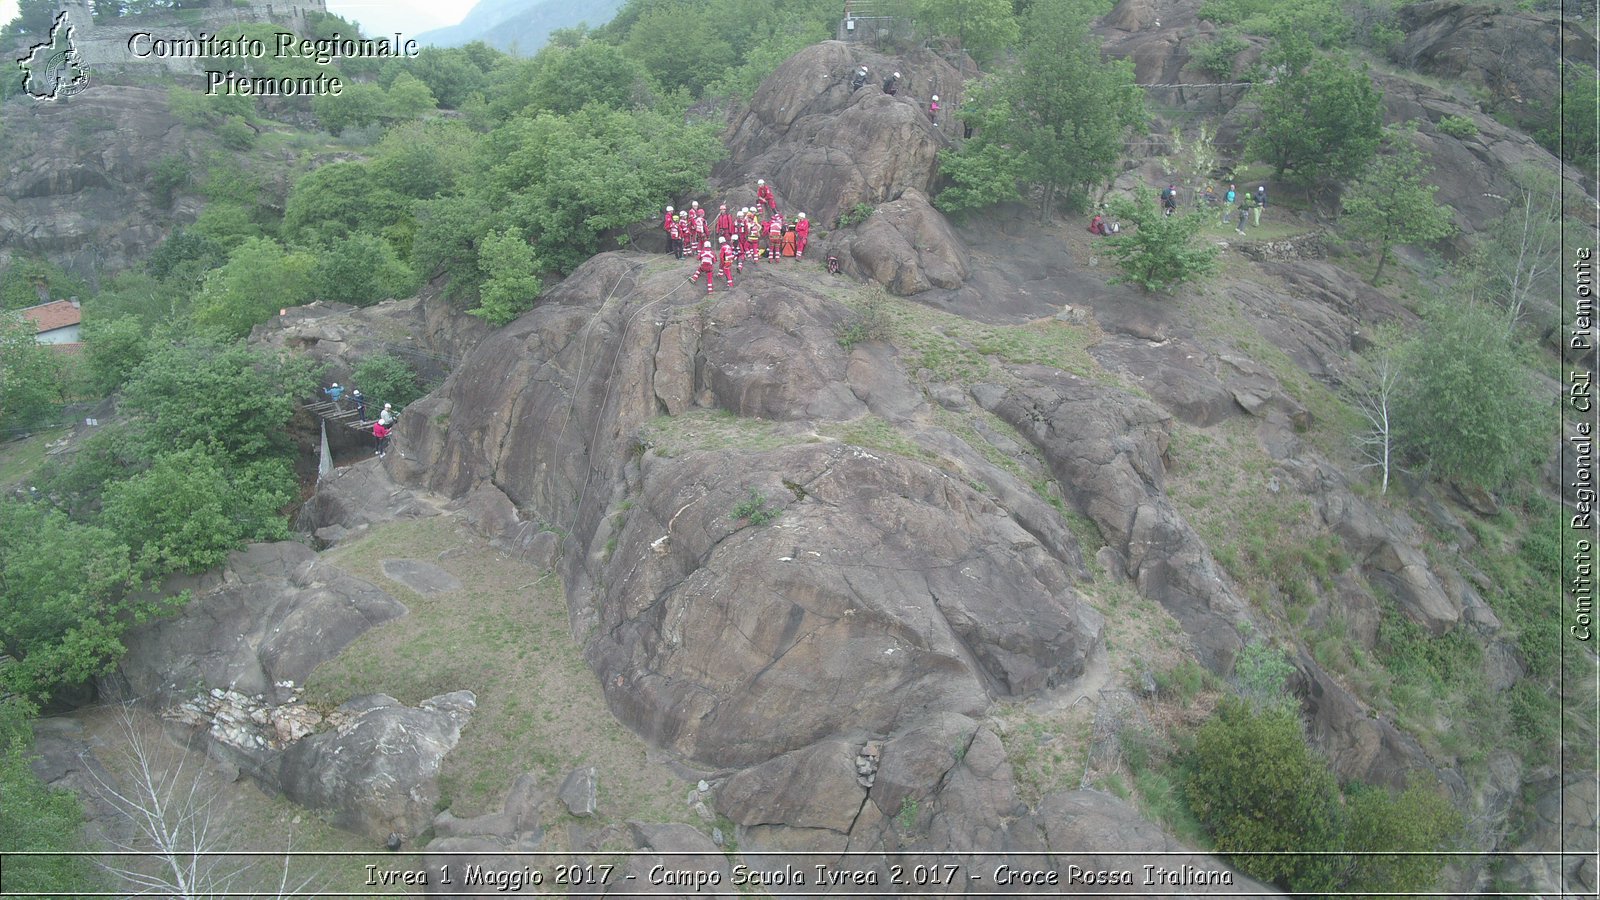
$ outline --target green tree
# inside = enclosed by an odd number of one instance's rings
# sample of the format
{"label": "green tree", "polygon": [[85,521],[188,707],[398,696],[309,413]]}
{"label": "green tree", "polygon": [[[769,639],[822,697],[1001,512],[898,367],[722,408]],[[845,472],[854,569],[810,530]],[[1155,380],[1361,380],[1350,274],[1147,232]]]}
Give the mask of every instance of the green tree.
{"label": "green tree", "polygon": [[409,73],[401,71],[388,88],[386,96],[388,113],[391,117],[402,120],[409,120],[437,109],[438,103],[426,84]]}
{"label": "green tree", "polygon": [[110,529],[75,523],[59,512],[34,504],[0,497],[0,647],[17,662],[0,670],[0,687],[32,699],[46,699],[59,687],[79,684],[109,670],[124,650],[119,637],[136,612],[145,613],[162,607],[158,600],[132,605],[128,599],[137,582],[127,548]]}
{"label": "green tree", "polygon": [[226,264],[208,274],[196,299],[193,318],[196,326],[219,335],[235,338],[246,336],[253,326],[270,320],[281,308],[296,306],[310,299],[310,272],[314,261],[309,254],[287,252],[274,241],[263,238],[248,238],[232,251]]}
{"label": "green tree", "polygon": [[[145,269],[154,278],[178,284],[189,290],[198,286],[205,273],[222,265],[227,260],[227,250],[219,241],[203,233],[177,228],[145,259]],[[97,304],[105,302],[103,295],[95,298]],[[153,290],[147,290],[146,295],[153,296]]]}
{"label": "green tree", "polygon": [[[437,100],[439,106],[448,109],[457,109],[471,94],[481,94],[489,84],[485,71],[475,63],[465,48],[441,48],[427,47],[420,50],[415,59],[390,61],[384,65],[385,86],[400,72],[406,72],[423,82]],[[491,57],[503,57],[498,51],[488,50]]]}
{"label": "green tree", "polygon": [[35,340],[36,330],[32,323],[15,314],[0,311],[0,437],[36,426],[51,419],[64,399],[63,392],[64,368],[57,352]]}
{"label": "green tree", "polygon": [[1476,235],[1476,243],[1465,268],[1463,286],[1470,295],[1488,299],[1505,309],[1508,330],[1514,330],[1526,312],[1542,298],[1558,297],[1561,266],[1563,183],[1557,174],[1529,166],[1515,170],[1512,176],[1517,187],[1510,197],[1506,213]]}
{"label": "green tree", "polygon": [[148,460],[169,449],[196,446],[221,449],[226,459],[242,464],[264,459],[285,458],[293,449],[285,430],[295,411],[295,401],[311,395],[317,386],[311,363],[303,358],[276,357],[240,346],[194,342],[163,347],[149,355],[127,382],[119,409],[130,419],[124,441],[132,458]]}
{"label": "green tree", "polygon": [[478,267],[479,247],[484,237],[492,230],[490,205],[483,197],[469,196],[443,197],[419,203],[416,208],[417,229],[413,243],[413,269],[427,279],[440,274],[448,275],[451,293],[457,295],[481,282],[483,276]]}
{"label": "green tree", "polygon": [[935,206],[948,213],[958,213],[999,203],[1021,200],[1018,184],[1022,180],[1020,159],[998,144],[986,143],[968,152],[957,152],[946,149],[939,153],[941,173],[951,183],[935,197]]}
{"label": "green tree", "polygon": [[86,298],[89,294],[88,284],[48,260],[18,255],[0,273],[0,310],[24,308],[52,300],[77,296]]}
{"label": "green tree", "polygon": [[541,51],[541,67],[532,85],[531,106],[560,114],[573,113],[591,102],[619,108],[631,107],[637,92],[645,91],[646,74],[642,66],[616,46],[594,40],[585,40],[570,49],[554,47]]}
{"label": "green tree", "polygon": [[417,287],[417,280],[411,269],[401,260],[387,241],[373,235],[357,233],[336,243],[329,249],[318,256],[310,272],[311,294],[319,298],[365,307],[382,300],[408,296]]}
{"label": "green tree", "polygon": [[363,127],[377,123],[389,114],[388,96],[379,85],[365,82],[345,83],[340,95],[324,94],[313,97],[311,107],[319,125],[334,136],[341,135],[345,129]]}
{"label": "green tree", "polygon": [[290,537],[286,521],[278,512],[295,498],[296,484],[288,465],[281,460],[265,460],[244,464],[232,464],[199,445],[158,455],[147,470],[109,486],[105,492],[102,519],[129,548],[137,571],[149,579],[171,572],[197,573],[224,562],[228,553],[249,540],[284,540]]}
{"label": "green tree", "polygon": [[1372,159],[1343,199],[1343,211],[1346,222],[1355,234],[1377,245],[1379,256],[1371,283],[1377,284],[1390,251],[1394,246],[1433,241],[1455,232],[1450,210],[1434,201],[1435,186],[1424,183],[1431,171],[1426,169],[1414,142],[1414,132],[1398,131],[1391,135],[1390,152]]}
{"label": "green tree", "polygon": [[653,110],[621,110],[591,105],[568,117],[545,113],[515,118],[491,134],[484,145],[489,167],[481,185],[482,197],[492,209],[501,210],[499,226],[518,229],[536,245],[537,271],[556,269],[568,272],[601,250],[601,237],[609,230],[623,228],[657,212],[660,199],[703,189],[711,164],[725,153],[712,125],[690,124]]}
{"label": "green tree", "polygon": [[401,357],[387,352],[362,358],[353,369],[353,385],[363,391],[368,403],[379,405],[389,403],[398,409],[405,407],[424,394],[417,371]]}
{"label": "green tree", "polygon": [[1265,84],[1251,89],[1263,115],[1260,127],[1248,142],[1249,152],[1273,165],[1278,175],[1308,189],[1322,182],[1346,180],[1358,173],[1377,151],[1382,138],[1382,94],[1376,90],[1365,66],[1357,67],[1348,58],[1318,55],[1304,36],[1295,34],[1285,36],[1265,61],[1274,76]]}
{"label": "green tree", "polygon": [[79,836],[84,810],[70,791],[50,788],[31,770],[33,735],[30,719],[35,713],[32,706],[19,698],[0,699],[0,796],[6,799],[0,806],[0,851],[33,851],[51,855],[28,856],[13,854],[7,857],[4,886],[10,893],[79,896],[103,891],[88,857],[68,855],[85,849]]}
{"label": "green tree", "polygon": [[149,340],[144,326],[137,317],[125,315],[110,319],[92,318],[83,324],[83,336],[86,349],[86,368],[90,386],[97,393],[108,394],[117,389],[143,361],[149,350]]}
{"label": "green tree", "polygon": [[402,123],[388,130],[375,149],[367,168],[374,185],[403,197],[425,200],[455,193],[472,173],[481,137],[460,122],[440,118],[419,122]]}
{"label": "green tree", "polygon": [[535,255],[527,242],[512,231],[492,232],[485,237],[480,252],[479,267],[487,277],[481,288],[479,306],[469,311],[497,327],[505,325],[533,306],[541,287],[536,271]]}
{"label": "green tree", "polygon": [[1140,186],[1132,199],[1117,197],[1110,204],[1113,215],[1124,225],[1120,233],[1105,240],[1107,251],[1115,260],[1122,274],[1111,279],[1112,283],[1126,282],[1138,285],[1147,292],[1170,290],[1178,285],[1212,274],[1218,265],[1218,248],[1205,242],[1202,236],[1209,215],[1197,209],[1183,215],[1164,215],[1149,187]]}
{"label": "green tree", "polygon": [[365,163],[341,162],[323,166],[308,173],[295,182],[285,202],[282,232],[287,240],[329,243],[356,232],[380,233],[387,227],[410,217],[410,202],[404,197],[378,185]]}
{"label": "green tree", "polygon": [[[681,87],[698,97],[711,81],[739,63],[740,55],[729,28],[735,20],[719,17],[719,13],[726,15],[726,5],[684,0],[665,0],[645,7],[623,45],[626,55],[640,64],[666,89]],[[760,15],[754,10],[749,10],[748,15]]]}
{"label": "green tree", "polygon": [[1458,849],[1465,824],[1461,813],[1440,792],[1415,781],[1400,795],[1379,787],[1358,787],[1350,792],[1347,804],[1347,825],[1344,850],[1359,852],[1396,851],[1396,855],[1347,856],[1339,876],[1342,889],[1353,892],[1426,892],[1437,889],[1437,880],[1447,858],[1433,855],[1399,855],[1407,852],[1421,854]]}
{"label": "green tree", "polygon": [[[1128,61],[1102,61],[1099,42],[1088,30],[1095,8],[1081,0],[1032,5],[1024,19],[1023,42],[1016,68],[996,76],[993,88],[975,92],[959,115],[976,127],[975,137],[964,145],[960,155],[978,157],[980,163],[953,169],[956,189],[975,192],[994,179],[997,166],[980,161],[1000,158],[989,146],[997,146],[1014,158],[1022,182],[1041,189],[1041,216],[1049,217],[1059,194],[1066,190],[1070,204],[1083,205],[1091,186],[1106,182],[1116,173],[1127,130],[1144,121],[1143,101]],[[971,175],[979,179],[973,184],[960,180]],[[959,193],[964,208],[970,202]]]}
{"label": "green tree", "polygon": [[1494,312],[1483,304],[1460,298],[1428,305],[1422,332],[1399,348],[1400,377],[1394,400],[1393,425],[1397,447],[1413,464],[1438,476],[1494,489],[1544,456],[1558,437],[1550,411],[1529,400],[1542,395],[1523,366],[1513,340]]}
{"label": "green tree", "polygon": [[[1336,850],[1340,829],[1337,785],[1327,766],[1306,744],[1298,717],[1290,708],[1279,706],[1255,710],[1237,697],[1226,697],[1210,719],[1197,730],[1185,793],[1189,806],[1212,837],[1217,852]],[[1243,855],[1233,859],[1234,864],[1250,876],[1279,883],[1295,891],[1325,891],[1334,887],[1332,865],[1328,857]]]}
{"label": "green tree", "polygon": [[914,8],[917,21],[932,34],[954,38],[958,47],[968,50],[980,63],[989,59],[997,53],[1017,44],[1020,31],[1011,0],[916,0]]}

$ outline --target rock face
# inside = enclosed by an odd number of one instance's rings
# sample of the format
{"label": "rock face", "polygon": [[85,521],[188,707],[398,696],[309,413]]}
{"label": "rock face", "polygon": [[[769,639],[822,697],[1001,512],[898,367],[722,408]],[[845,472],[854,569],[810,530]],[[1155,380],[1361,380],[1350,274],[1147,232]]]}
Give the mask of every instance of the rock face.
{"label": "rock face", "polygon": [[1406,33],[1404,42],[1392,53],[1397,62],[1421,72],[1483,89],[1511,108],[1552,108],[1558,101],[1561,89],[1560,66],[1562,60],[1589,64],[1596,56],[1595,36],[1582,22],[1550,13],[1450,0],[1430,0],[1399,8],[1397,26]]}
{"label": "rock face", "polygon": [[[805,211],[820,227],[829,228],[840,213],[862,203],[874,205],[900,197],[908,188],[927,193],[936,172],[936,153],[948,144],[947,136],[930,122],[926,109],[931,94],[938,93],[945,111],[959,106],[963,73],[932,53],[915,53],[902,58],[884,58],[841,42],[829,41],[799,51],[769,76],[724,137],[731,156],[719,170],[724,182],[747,186],[753,195],[755,179],[762,178],[772,184],[782,211]],[[862,62],[879,75],[853,93],[849,84],[852,71]],[[902,85],[896,96],[884,95],[877,85],[883,76],[894,70],[902,72]]]}
{"label": "rock face", "polygon": [[197,211],[184,205],[170,211],[160,206],[150,187],[155,166],[165,158],[185,158],[196,136],[170,114],[165,88],[99,84],[64,103],[7,103],[8,140],[0,176],[0,247],[48,257],[70,268],[87,272],[125,268],[139,261],[164,239],[173,222],[192,219]]}

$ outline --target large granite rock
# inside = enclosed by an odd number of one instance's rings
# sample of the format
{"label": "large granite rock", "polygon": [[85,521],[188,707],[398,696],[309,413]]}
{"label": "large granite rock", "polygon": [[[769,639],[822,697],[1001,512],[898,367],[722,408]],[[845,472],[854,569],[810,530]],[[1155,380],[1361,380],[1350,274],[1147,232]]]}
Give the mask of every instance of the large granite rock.
{"label": "large granite rock", "polygon": [[455,747],[477,701],[471,691],[458,691],[424,700],[416,707],[407,707],[390,697],[378,695],[350,700],[337,711],[342,721],[338,727],[307,738],[287,748],[280,761],[279,783],[287,798],[312,808],[328,810],[335,824],[380,841],[414,838],[432,823],[439,796],[437,778],[444,756]]}
{"label": "large granite rock", "polygon": [[377,587],[323,562],[305,545],[285,542],[252,545],[231,554],[225,566],[199,576],[174,576],[163,583],[166,594],[192,590],[194,599],[176,616],[154,620],[130,629],[122,638],[128,650],[112,678],[103,685],[107,693],[163,705],[190,697],[198,686],[228,688],[247,695],[265,695],[286,701],[293,686],[303,684],[315,667],[336,655],[369,628],[405,614],[405,606]]}

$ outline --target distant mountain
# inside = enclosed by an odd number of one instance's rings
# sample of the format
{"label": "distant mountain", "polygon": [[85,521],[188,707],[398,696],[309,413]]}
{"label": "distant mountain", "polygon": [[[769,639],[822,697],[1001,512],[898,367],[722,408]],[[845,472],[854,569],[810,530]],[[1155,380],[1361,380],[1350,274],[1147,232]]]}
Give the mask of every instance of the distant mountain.
{"label": "distant mountain", "polygon": [[552,31],[585,23],[594,28],[610,21],[624,0],[481,0],[461,22],[455,25],[422,33],[416,37],[425,46],[453,47],[480,40],[500,50],[525,56],[532,55],[544,45]]}

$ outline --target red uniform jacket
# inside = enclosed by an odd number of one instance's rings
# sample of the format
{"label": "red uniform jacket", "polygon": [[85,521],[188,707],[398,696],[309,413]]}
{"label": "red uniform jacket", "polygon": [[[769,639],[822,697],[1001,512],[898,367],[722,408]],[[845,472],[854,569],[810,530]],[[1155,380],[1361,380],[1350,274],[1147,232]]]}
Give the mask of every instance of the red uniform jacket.
{"label": "red uniform jacket", "polygon": [[733,233],[733,219],[730,214],[723,212],[716,218],[716,229],[719,236],[731,236]]}
{"label": "red uniform jacket", "polygon": [[762,185],[758,188],[757,195],[759,201],[771,208],[776,208],[775,197],[770,185]]}
{"label": "red uniform jacket", "polygon": [[715,252],[710,248],[706,248],[702,247],[699,251],[700,270],[709,272],[713,269],[715,260]]}

